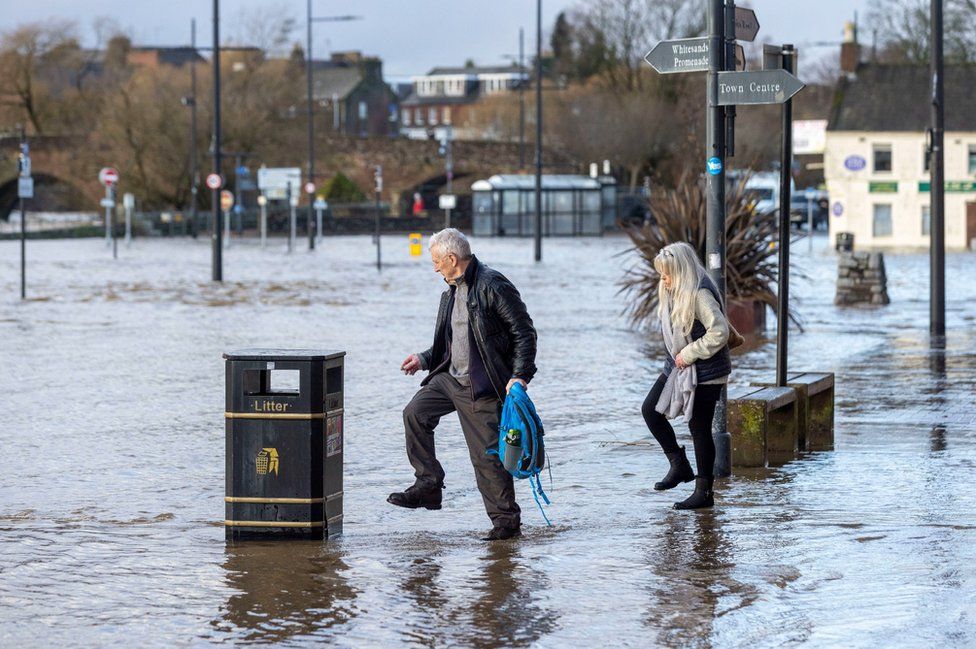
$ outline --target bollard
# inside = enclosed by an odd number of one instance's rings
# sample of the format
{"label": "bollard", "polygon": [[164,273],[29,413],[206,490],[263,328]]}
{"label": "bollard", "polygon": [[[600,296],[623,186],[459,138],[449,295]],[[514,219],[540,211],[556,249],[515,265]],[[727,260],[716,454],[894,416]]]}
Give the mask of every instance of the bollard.
{"label": "bollard", "polygon": [[418,257],[423,254],[422,234],[418,233],[411,233],[408,237],[410,252],[411,256]]}
{"label": "bollard", "polygon": [[[225,414],[226,466],[225,526],[227,539],[260,538],[324,539],[342,532],[343,466],[343,380],[345,351],[247,349],[223,354],[226,361],[226,410]],[[297,375],[297,385],[280,385],[285,372]]]}

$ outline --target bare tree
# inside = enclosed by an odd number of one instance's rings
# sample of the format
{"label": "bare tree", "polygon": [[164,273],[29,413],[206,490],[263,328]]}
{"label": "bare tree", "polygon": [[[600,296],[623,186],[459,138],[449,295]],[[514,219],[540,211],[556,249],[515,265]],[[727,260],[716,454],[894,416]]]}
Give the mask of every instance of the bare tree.
{"label": "bare tree", "polygon": [[[930,0],[871,0],[867,19],[869,31],[880,47],[877,58],[884,62],[928,63],[930,55]],[[947,62],[976,62],[976,0],[946,0],[944,6],[944,51]]]}
{"label": "bare tree", "polygon": [[588,48],[596,44],[601,48],[606,59],[601,67],[607,86],[615,93],[636,91],[642,89],[645,76],[643,57],[657,41],[670,38],[696,36],[704,30],[704,20],[698,0],[594,0],[578,4],[573,14],[579,48]]}
{"label": "bare tree", "polygon": [[0,100],[4,105],[14,107],[32,127],[35,133],[42,134],[47,126],[47,120],[51,115],[54,103],[51,99],[52,86],[43,79],[45,72],[57,71],[67,58],[79,49],[74,38],[74,24],[66,21],[54,21],[46,24],[30,24],[0,35],[0,89]]}

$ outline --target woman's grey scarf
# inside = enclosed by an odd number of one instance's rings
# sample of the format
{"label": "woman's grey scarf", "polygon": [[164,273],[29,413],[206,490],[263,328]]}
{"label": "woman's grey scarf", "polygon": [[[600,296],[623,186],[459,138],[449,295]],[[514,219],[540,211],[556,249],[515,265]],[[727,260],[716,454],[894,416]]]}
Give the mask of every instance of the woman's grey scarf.
{"label": "woman's grey scarf", "polygon": [[[685,420],[690,420],[694,403],[695,390],[697,385],[697,372],[694,364],[684,368],[674,367],[668,377],[655,409],[667,418],[671,419],[680,414],[684,415]],[[676,327],[672,325],[671,318],[672,301],[668,295],[667,303],[662,315],[662,332],[667,353],[674,359],[677,355],[689,342],[688,338]]]}

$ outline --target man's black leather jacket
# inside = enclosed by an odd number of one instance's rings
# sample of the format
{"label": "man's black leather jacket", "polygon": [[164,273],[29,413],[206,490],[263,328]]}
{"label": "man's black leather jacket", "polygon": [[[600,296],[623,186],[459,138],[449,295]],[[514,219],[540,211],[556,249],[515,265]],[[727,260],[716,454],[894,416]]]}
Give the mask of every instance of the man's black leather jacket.
{"label": "man's black leather jacket", "polygon": [[[465,273],[465,281],[468,286],[468,298],[470,349],[478,351],[468,360],[473,399],[492,395],[504,401],[508,380],[518,378],[528,383],[536,373],[535,357],[537,335],[530,317],[518,291],[506,277],[473,257]],[[455,286],[451,287],[442,294],[435,326],[434,340],[431,347],[420,354],[422,368],[430,371],[420,385],[425,385],[437,373],[448,370],[450,365],[450,316],[454,304]]]}

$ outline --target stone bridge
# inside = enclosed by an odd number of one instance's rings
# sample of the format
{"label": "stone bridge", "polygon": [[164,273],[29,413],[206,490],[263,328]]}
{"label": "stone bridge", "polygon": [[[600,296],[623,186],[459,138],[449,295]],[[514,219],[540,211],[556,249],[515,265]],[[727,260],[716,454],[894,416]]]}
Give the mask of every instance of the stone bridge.
{"label": "stone bridge", "polygon": [[[383,201],[392,203],[394,211],[407,211],[413,192],[421,192],[428,208],[436,206],[436,196],[446,186],[445,159],[439,152],[439,142],[379,137],[367,138],[324,136],[316,140],[316,170],[321,182],[340,171],[350,178],[372,199],[374,165],[382,165],[384,178]],[[80,137],[31,137],[32,172],[35,180],[35,197],[29,207],[34,210],[100,211],[99,201],[104,195],[104,189],[97,181],[98,170],[111,162],[99,163],[88,149],[88,138]],[[454,176],[453,192],[464,195],[475,180],[499,173],[519,173],[519,148],[517,143],[454,141],[453,146]],[[0,138],[0,219],[6,219],[17,206],[16,156],[20,146],[17,138]],[[252,158],[251,165],[305,167],[305,149],[300,147],[292,158],[284,147],[264,159]],[[545,173],[583,173],[583,166],[554,151],[547,151]],[[531,173],[534,153],[531,144],[526,144],[526,173]],[[200,159],[202,176],[210,169],[210,158]],[[225,160],[225,177],[232,177],[232,160]],[[201,188],[203,206],[209,203],[207,189]],[[184,205],[159,205],[160,209],[182,209]]]}

